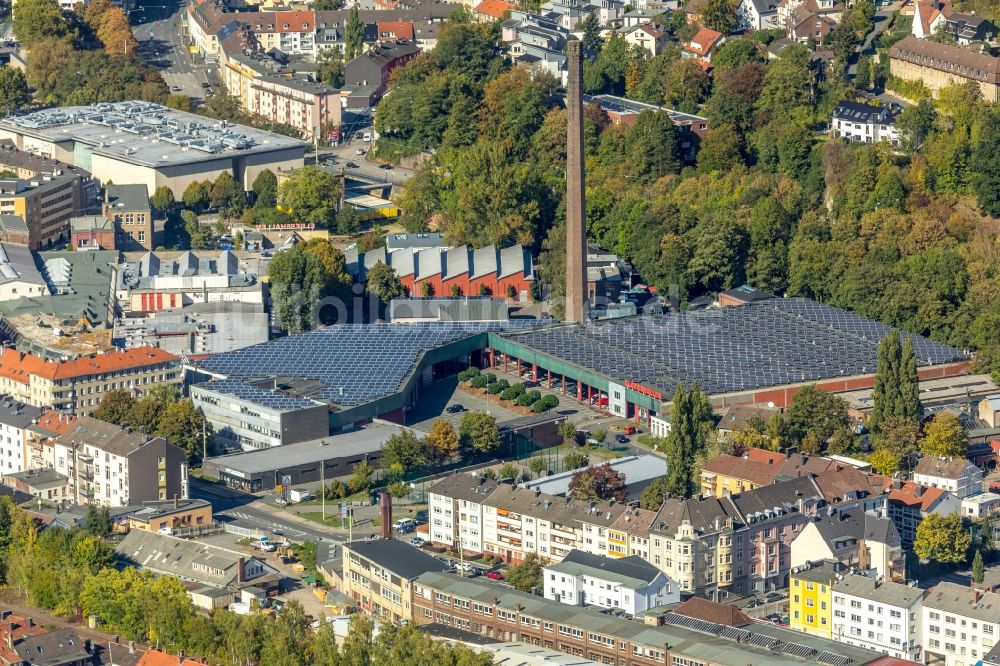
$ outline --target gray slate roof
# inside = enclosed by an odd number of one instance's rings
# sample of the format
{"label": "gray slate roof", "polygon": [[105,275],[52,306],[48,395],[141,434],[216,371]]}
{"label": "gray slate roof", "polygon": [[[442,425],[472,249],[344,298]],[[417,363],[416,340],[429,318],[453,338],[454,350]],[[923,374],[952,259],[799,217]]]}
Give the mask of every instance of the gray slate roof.
{"label": "gray slate roof", "polygon": [[357,541],[344,544],[344,549],[352,552],[408,580],[412,580],[423,574],[430,572],[440,572],[445,570],[446,565],[433,557],[398,539],[383,539],[370,541]]}
{"label": "gray slate roof", "polygon": [[[259,559],[219,547],[135,528],[129,532],[115,550],[118,558],[127,563],[159,573],[197,581],[213,587],[225,587],[237,582],[239,560]],[[203,569],[222,571],[220,576]],[[265,564],[265,571],[271,568]]]}
{"label": "gray slate roof", "polygon": [[971,589],[967,586],[943,581],[930,590],[924,600],[925,607],[996,624],[1000,624],[1000,593],[992,592],[982,593],[977,603],[973,603]]}
{"label": "gray slate roof", "polygon": [[24,245],[5,242],[0,242],[0,284],[15,282],[26,282],[44,286],[46,282],[36,265],[33,253]]}
{"label": "gray slate roof", "polygon": [[570,575],[583,575],[595,578],[615,581],[634,588],[650,585],[661,573],[659,569],[640,557],[635,555],[623,558],[601,556],[574,549],[569,552],[561,562],[544,567],[549,570]]}
{"label": "gray slate roof", "polygon": [[893,582],[880,582],[870,577],[854,574],[849,574],[833,584],[833,591],[857,596],[866,599],[907,609],[923,596],[924,589]]}

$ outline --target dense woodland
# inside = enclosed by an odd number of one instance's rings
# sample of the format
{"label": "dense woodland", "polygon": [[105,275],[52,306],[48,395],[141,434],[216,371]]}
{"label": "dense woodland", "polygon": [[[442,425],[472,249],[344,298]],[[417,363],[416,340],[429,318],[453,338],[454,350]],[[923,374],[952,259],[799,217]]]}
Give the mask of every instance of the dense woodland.
{"label": "dense woodland", "polygon": [[[632,128],[612,125],[598,108],[586,108],[587,210],[589,238],[633,262],[647,282],[662,290],[678,284],[682,300],[748,283],[781,295],[810,297],[964,348],[980,349],[981,366],[1000,372],[1000,250],[997,239],[1000,223],[1000,107],[984,104],[975,86],[955,86],[906,110],[900,119],[905,145],[845,145],[822,134],[835,103],[858,95],[835,58],[832,69],[816,65],[805,46],[791,46],[767,62],[762,39],[733,38],[714,56],[711,80],[672,53],[647,61],[614,36],[585,65],[585,92],[622,94],[703,114],[711,126],[693,163],[685,163],[678,132],[664,114],[643,113]],[[565,120],[556,82],[547,76],[505,66],[495,26],[456,23],[443,30],[438,47],[397,72],[375,120],[384,156],[432,152],[400,197],[408,230],[440,229],[452,244],[524,243],[541,252],[541,271],[559,297],[563,276]],[[860,25],[870,13],[858,8]]]}

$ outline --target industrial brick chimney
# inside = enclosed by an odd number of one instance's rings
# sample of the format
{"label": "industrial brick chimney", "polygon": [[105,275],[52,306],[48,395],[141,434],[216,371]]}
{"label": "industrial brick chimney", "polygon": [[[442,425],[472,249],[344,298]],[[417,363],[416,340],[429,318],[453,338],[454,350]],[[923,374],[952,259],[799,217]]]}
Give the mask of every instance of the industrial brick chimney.
{"label": "industrial brick chimney", "polygon": [[392,502],[391,495],[387,492],[383,491],[379,493],[380,517],[381,522],[380,529],[380,535],[382,539],[390,539],[392,536]]}
{"label": "industrial brick chimney", "polygon": [[566,253],[566,293],[565,320],[585,324],[587,307],[585,195],[584,127],[582,95],[583,80],[582,44],[578,39],[567,42],[568,78],[565,101],[567,112],[567,136]]}

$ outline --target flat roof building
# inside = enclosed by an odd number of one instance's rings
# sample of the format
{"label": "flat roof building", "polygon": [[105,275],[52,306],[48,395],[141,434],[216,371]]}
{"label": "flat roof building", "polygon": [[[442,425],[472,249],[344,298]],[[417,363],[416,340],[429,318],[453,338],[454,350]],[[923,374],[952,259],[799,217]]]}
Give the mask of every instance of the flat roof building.
{"label": "flat roof building", "polygon": [[[381,454],[381,447],[390,437],[404,431],[404,427],[389,423],[377,423],[361,429],[275,448],[211,457],[204,462],[205,471],[229,486],[252,492],[263,491],[283,484],[283,478],[287,476],[291,486],[333,479],[349,475],[356,464],[365,460],[377,467]],[[423,433],[415,431],[420,438]]]}
{"label": "flat roof building", "polygon": [[151,193],[161,186],[169,187],[178,197],[191,182],[215,179],[222,171],[229,171],[247,191],[262,170],[288,169],[303,166],[304,143],[300,140],[246,126],[232,124],[142,101],[127,101],[50,109],[0,120],[0,140],[8,139],[19,149],[74,165],[88,171],[101,182],[132,183],[144,184]]}

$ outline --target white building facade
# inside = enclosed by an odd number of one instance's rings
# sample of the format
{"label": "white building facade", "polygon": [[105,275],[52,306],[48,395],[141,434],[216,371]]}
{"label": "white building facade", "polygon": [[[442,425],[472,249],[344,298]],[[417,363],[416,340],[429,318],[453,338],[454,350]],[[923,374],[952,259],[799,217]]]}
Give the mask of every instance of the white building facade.
{"label": "white building facade", "polygon": [[968,460],[942,460],[929,457],[924,457],[917,465],[914,471],[913,481],[922,486],[943,489],[955,495],[961,500],[983,491],[983,471]]}
{"label": "white building facade", "polygon": [[676,583],[660,570],[636,556],[625,558],[607,558],[574,550],[559,563],[543,568],[544,598],[571,605],[592,605],[607,608],[619,608],[632,615],[644,612],[655,606],[680,602],[680,592]]}
{"label": "white building facade", "polygon": [[833,113],[831,121],[830,132],[831,136],[857,143],[877,143],[881,141],[887,141],[894,145],[898,144],[899,136],[895,122],[895,114],[886,108],[846,101],[838,104]]}
{"label": "white building facade", "polygon": [[992,650],[1000,636],[1000,593],[987,592],[952,583],[943,582],[931,589],[924,600],[921,615],[921,643],[925,650],[923,663],[941,663],[945,666],[973,666]]}
{"label": "white building facade", "polygon": [[919,632],[921,617],[923,590],[919,588],[892,582],[880,582],[874,578],[850,574],[835,582],[832,588],[832,639],[852,645],[881,652],[899,659],[919,660],[921,653]]}

